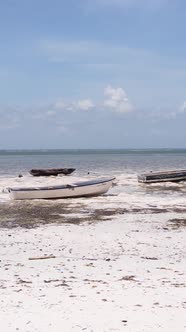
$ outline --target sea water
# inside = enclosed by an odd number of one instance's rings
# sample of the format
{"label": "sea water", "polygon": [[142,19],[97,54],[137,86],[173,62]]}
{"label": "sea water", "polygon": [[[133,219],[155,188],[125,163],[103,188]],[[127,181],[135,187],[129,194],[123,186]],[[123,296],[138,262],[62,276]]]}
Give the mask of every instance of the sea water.
{"label": "sea water", "polygon": [[[6,150],[0,151],[0,202],[11,202],[7,190],[8,187],[15,187],[51,185],[71,183],[75,181],[91,179],[98,177],[115,177],[115,184],[104,197],[107,202],[107,206],[131,206],[140,208],[150,206],[159,207],[157,208],[174,206],[185,207],[186,182],[174,183],[169,182],[152,184],[140,184],[137,180],[137,175],[145,172],[154,171],[169,170],[186,169],[186,150],[151,150],[146,150],[36,150],[8,151]],[[35,177],[29,174],[29,170],[33,168],[69,168],[76,168],[74,173],[68,176],[46,177]],[[95,197],[88,200],[91,204],[91,206],[96,205],[99,199]]]}

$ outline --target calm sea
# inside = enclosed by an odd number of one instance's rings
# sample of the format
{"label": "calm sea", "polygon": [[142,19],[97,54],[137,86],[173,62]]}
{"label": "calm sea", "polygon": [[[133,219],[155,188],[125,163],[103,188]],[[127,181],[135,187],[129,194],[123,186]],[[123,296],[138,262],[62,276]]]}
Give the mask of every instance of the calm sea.
{"label": "calm sea", "polygon": [[186,149],[174,150],[176,149],[156,150],[157,149],[149,150],[136,150],[131,150],[11,150],[0,150],[0,176],[15,176],[21,173],[22,174],[26,175],[31,168],[70,167],[76,168],[76,174],[82,176],[89,172],[101,174],[99,175],[112,174],[137,173],[151,170],[172,169],[182,169],[186,168]]}

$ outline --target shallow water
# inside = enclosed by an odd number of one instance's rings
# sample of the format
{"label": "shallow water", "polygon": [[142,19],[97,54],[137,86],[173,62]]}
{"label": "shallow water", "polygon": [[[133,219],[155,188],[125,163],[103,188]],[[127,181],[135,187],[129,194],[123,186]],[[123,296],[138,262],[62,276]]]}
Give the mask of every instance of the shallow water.
{"label": "shallow water", "polygon": [[[183,219],[186,217],[186,206],[185,202],[186,188],[186,182],[175,183],[143,184],[138,183],[137,179],[137,175],[144,172],[152,171],[178,169],[186,169],[186,151],[152,151],[148,150],[144,151],[119,150],[101,151],[74,151],[70,150],[64,151],[33,151],[9,152],[5,151],[0,153],[0,220],[2,226],[9,225],[23,225],[54,222],[70,222],[79,223],[83,221],[90,222],[122,215],[125,213],[140,213],[146,211],[147,216],[152,213],[159,213],[160,221],[168,212],[173,214],[173,218],[179,217]],[[99,177],[101,176],[115,176],[114,185],[106,195],[89,198],[81,198],[53,201],[45,201],[39,200],[23,202],[11,201],[7,192],[7,187],[28,186],[40,186],[72,183],[79,180]],[[72,167],[77,169],[71,176],[44,177],[34,177],[29,174],[30,168],[48,168],[51,167]],[[18,177],[19,173],[24,176]]]}

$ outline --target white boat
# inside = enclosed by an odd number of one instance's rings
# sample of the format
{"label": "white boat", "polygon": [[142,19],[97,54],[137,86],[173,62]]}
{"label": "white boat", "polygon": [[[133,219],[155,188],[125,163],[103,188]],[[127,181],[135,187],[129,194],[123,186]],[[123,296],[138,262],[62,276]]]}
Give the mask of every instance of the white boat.
{"label": "white boat", "polygon": [[82,181],[65,185],[52,186],[40,187],[23,187],[7,188],[8,191],[11,198],[15,200],[32,199],[48,199],[71,198],[76,197],[95,196],[100,195],[106,193],[112,185],[114,178],[99,178],[94,180]]}

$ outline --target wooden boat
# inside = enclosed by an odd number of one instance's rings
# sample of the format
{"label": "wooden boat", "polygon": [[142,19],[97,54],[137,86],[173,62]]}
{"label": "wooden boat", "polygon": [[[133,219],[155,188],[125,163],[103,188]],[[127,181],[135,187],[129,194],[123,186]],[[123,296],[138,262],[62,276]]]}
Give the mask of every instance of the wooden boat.
{"label": "wooden boat", "polygon": [[138,182],[144,183],[148,183],[165,182],[175,182],[186,181],[186,170],[175,170],[173,171],[167,171],[157,172],[153,172],[142,174],[138,176]]}
{"label": "wooden boat", "polygon": [[34,176],[57,176],[59,174],[68,175],[75,171],[75,169],[73,168],[52,168],[50,169],[32,169],[30,170],[30,174]]}
{"label": "wooden boat", "polygon": [[15,200],[32,199],[51,199],[68,198],[79,197],[94,196],[103,194],[107,192],[111,186],[113,181],[116,178],[99,178],[94,180],[82,181],[71,184],[54,186],[40,187],[27,187],[7,188],[8,191],[11,198]]}

